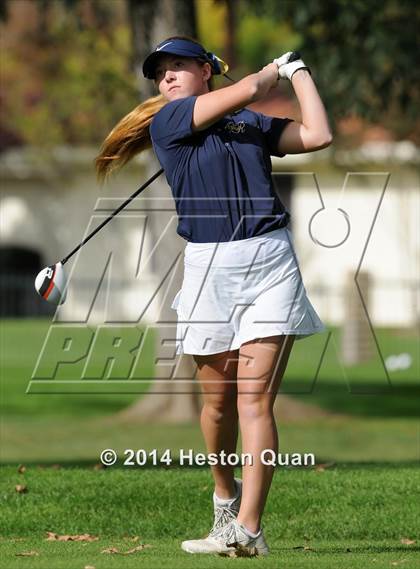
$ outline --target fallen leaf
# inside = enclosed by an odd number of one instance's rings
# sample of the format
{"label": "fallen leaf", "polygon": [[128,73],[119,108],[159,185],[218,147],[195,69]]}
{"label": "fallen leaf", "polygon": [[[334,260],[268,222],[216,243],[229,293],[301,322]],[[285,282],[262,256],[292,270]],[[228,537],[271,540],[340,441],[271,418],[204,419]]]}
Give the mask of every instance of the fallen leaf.
{"label": "fallen leaf", "polygon": [[100,470],[105,469],[105,465],[102,463],[98,463],[93,466],[94,471],[95,470]]}
{"label": "fallen leaf", "polygon": [[416,543],[416,540],[414,540],[407,538],[401,538],[401,543],[405,545],[412,545]]}
{"label": "fallen leaf", "polygon": [[335,463],[334,462],[330,462],[328,463],[322,463],[318,464],[315,468],[315,471],[322,472],[326,470],[324,469],[330,468],[330,467],[335,465]]}
{"label": "fallen leaf", "polygon": [[309,551],[313,551],[315,550],[307,545],[298,545],[300,546],[295,546],[291,548],[296,550],[300,549]]}
{"label": "fallen leaf", "polygon": [[120,553],[118,549],[114,547],[110,547],[101,551],[101,553],[112,554],[116,554]]}
{"label": "fallen leaf", "polygon": [[138,551],[140,551],[146,548],[153,547],[149,544],[142,544],[125,552],[119,551],[118,548],[112,547],[107,548],[101,551],[101,553],[127,555],[132,554]]}
{"label": "fallen leaf", "polygon": [[235,549],[231,551],[224,553],[219,553],[220,556],[225,557],[237,558],[240,557],[258,557],[258,551],[256,547],[249,548],[237,543],[234,544]]}
{"label": "fallen leaf", "polygon": [[14,554],[17,556],[39,556],[39,553],[36,551],[27,551],[29,552],[24,552]]}
{"label": "fallen leaf", "polygon": [[76,541],[84,541],[91,542],[99,540],[99,537],[90,535],[91,534],[84,534],[80,535],[72,536],[72,538]]}
{"label": "fallen leaf", "polygon": [[151,545],[149,544],[142,544],[138,546],[123,553],[125,555],[135,553],[135,552],[143,550],[143,549],[151,547]]}
{"label": "fallen leaf", "polygon": [[27,493],[27,487],[28,486],[19,484],[15,486],[15,488],[16,492],[21,493]]}
{"label": "fallen leaf", "polygon": [[99,537],[93,536],[89,534],[71,535],[59,535],[53,532],[47,531],[48,538],[44,538],[49,541],[87,541],[91,542],[99,539]]}
{"label": "fallen leaf", "polygon": [[26,467],[23,465],[19,465],[18,470],[17,469],[18,473],[24,473],[26,471]]}

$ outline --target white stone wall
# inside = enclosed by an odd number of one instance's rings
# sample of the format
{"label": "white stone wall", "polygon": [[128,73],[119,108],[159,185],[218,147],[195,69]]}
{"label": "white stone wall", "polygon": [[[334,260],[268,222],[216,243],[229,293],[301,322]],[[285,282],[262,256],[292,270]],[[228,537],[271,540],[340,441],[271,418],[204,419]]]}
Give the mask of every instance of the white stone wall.
{"label": "white stone wall", "polygon": [[[418,227],[420,204],[418,176],[413,164],[387,163],[353,165],[351,171],[346,164],[332,166],[328,152],[322,151],[313,155],[293,156],[273,160],[273,170],[295,173],[292,209],[293,221],[293,242],[309,297],[323,320],[328,323],[339,324],[343,321],[343,287],[347,270],[355,273],[364,253],[362,267],[373,275],[372,305],[369,314],[375,325],[412,326],[419,322],[419,301],[418,296],[420,244]],[[106,313],[110,319],[131,321],[137,313],[145,319],[154,322],[164,313],[165,319],[177,316],[168,307],[182,283],[182,252],[186,242],[176,234],[176,216],[170,192],[163,174],[126,210],[115,218],[66,265],[70,280],[68,299],[56,316],[61,320],[102,322]],[[47,159],[36,155],[34,151],[16,151],[0,157],[2,176],[1,212],[1,245],[18,245],[35,249],[42,254],[45,265],[55,263],[66,255],[105,217],[161,167],[150,152],[125,168],[102,188],[96,183],[92,162],[96,149],[58,150]],[[102,274],[106,285],[106,264],[109,259],[113,278],[92,303]],[[93,214],[99,200],[104,209]],[[382,191],[389,174],[388,186],[383,196]]]}
{"label": "white stone wall", "polygon": [[[324,320],[339,325],[344,317],[343,289],[348,270],[355,275],[358,267],[371,273],[373,277],[373,288],[369,315],[373,324],[384,326],[416,326],[420,321],[419,282],[420,278],[420,235],[419,228],[420,199],[418,173],[414,168],[402,169],[389,164],[379,168],[363,165],[348,171],[344,168],[327,171],[315,167],[313,171],[304,164],[294,165],[296,189],[293,194],[293,238],[305,285],[312,302]],[[281,171],[287,168],[287,160],[281,163]]]}

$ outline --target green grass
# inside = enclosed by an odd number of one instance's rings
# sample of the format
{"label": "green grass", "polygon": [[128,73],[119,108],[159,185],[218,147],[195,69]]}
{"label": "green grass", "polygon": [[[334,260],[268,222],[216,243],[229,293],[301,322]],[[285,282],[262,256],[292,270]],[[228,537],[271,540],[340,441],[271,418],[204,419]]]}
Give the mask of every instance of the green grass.
{"label": "green grass", "polygon": [[[378,541],[368,544],[361,540],[339,540],[310,542],[311,550],[303,550],[305,542],[294,540],[281,540],[278,547],[272,547],[272,553],[268,558],[236,559],[223,558],[216,555],[191,556],[180,549],[180,541],[164,538],[151,542],[152,547],[131,555],[110,555],[101,553],[105,548],[116,547],[120,552],[125,552],[139,544],[126,539],[113,538],[100,540],[92,543],[64,542],[50,542],[39,539],[27,539],[21,542],[4,541],[0,546],[1,555],[3,560],[2,569],[19,569],[28,567],[32,569],[81,569],[92,566],[96,569],[164,569],[207,569],[233,567],[242,569],[246,568],[295,569],[364,569],[370,567],[377,569],[392,569],[400,567],[406,569],[419,569],[419,555],[417,547],[404,546],[399,541],[389,540]],[[15,557],[16,553],[36,550],[40,556],[27,558]]]}
{"label": "green grass", "polygon": [[[0,459],[3,464],[51,463],[70,464],[98,462],[101,450],[113,447],[119,454],[128,448],[151,450],[155,448],[160,451],[170,447],[176,457],[180,448],[192,448],[199,452],[205,452],[204,440],[198,423],[177,425],[165,424],[133,424],[120,421],[111,416],[71,419],[67,417],[42,418],[8,417],[2,420],[2,444]],[[420,431],[418,422],[413,419],[362,419],[358,417],[326,417],[318,420],[291,422],[282,422],[280,417],[277,422],[281,452],[313,452],[318,462],[398,462],[409,463],[420,459]]]}
{"label": "green grass", "polygon": [[[371,361],[359,366],[343,367],[340,362],[340,330],[332,328],[332,335],[323,356],[327,335],[318,335],[295,342],[287,370],[279,393],[296,395],[306,402],[314,403],[328,410],[362,416],[391,417],[419,417],[418,400],[420,393],[420,352],[418,339],[414,333],[378,329],[376,333],[383,357],[404,352],[409,353],[413,360],[410,368],[389,373],[389,383],[377,352]],[[119,410],[149,390],[152,382],[146,382],[134,388],[139,390],[138,394],[122,393],[101,393],[107,386],[106,378],[98,383],[98,394],[25,394],[50,325],[49,320],[0,320],[2,361],[1,376],[2,415],[24,414],[37,416],[56,415],[86,416],[101,415]],[[57,378],[78,380],[83,372],[84,360],[71,364],[61,364]],[[153,378],[154,373],[154,362],[153,345],[150,341],[140,364],[141,376]],[[97,365],[105,359],[104,354],[100,352],[97,358]],[[79,381],[75,386],[81,391],[83,387]],[[98,377],[102,373],[97,369]]]}
{"label": "green grass", "polygon": [[[414,364],[408,369],[390,373],[393,386],[390,390],[378,358],[361,366],[342,368],[339,359],[340,330],[335,330],[328,344],[316,384],[312,383],[327,339],[320,335],[295,343],[280,394],[297,394],[295,400],[319,406],[325,413],[322,417],[301,416],[293,421],[277,420],[281,452],[314,452],[317,463],[332,462],[333,466],[321,472],[309,469],[277,469],[263,518],[266,536],[273,553],[268,559],[227,559],[214,556],[190,556],[180,549],[181,540],[204,536],[212,522],[212,479],[208,468],[179,467],[176,461],[180,448],[206,452],[199,424],[125,423],[115,414],[137,399],[140,394],[26,394],[26,390],[51,322],[44,320],[0,321],[2,363],[1,374],[0,525],[0,568],[82,569],[89,564],[97,569],[126,568],[206,568],[231,565],[291,569],[346,569],[418,567],[420,525],[418,520],[420,436],[418,416],[418,347],[415,335],[382,329],[376,331],[383,355],[410,352]],[[125,468],[117,466],[102,470],[93,470],[103,448],[114,448],[120,456],[126,448],[164,451],[170,448],[175,461],[171,467]],[[89,533],[100,538],[93,542],[69,542],[45,541],[46,530],[61,534]],[[141,363],[143,377],[154,377],[153,348],[151,344]],[[108,555],[100,552],[110,546],[126,551],[142,543],[153,546],[130,555]],[[62,377],[77,379],[84,365],[80,362],[61,369]],[[15,491],[15,484],[27,484],[28,492],[22,495]],[[39,556],[17,557],[16,553],[37,550]],[[28,470],[23,474],[17,473],[17,464],[24,463]],[[414,545],[403,545],[401,538],[417,539]],[[59,462],[61,468],[50,468]],[[369,394],[359,393],[368,388]]]}
{"label": "green grass", "polygon": [[[3,415],[12,415],[24,413],[36,417],[50,415],[90,416],[101,415],[113,412],[124,407],[138,397],[128,394],[106,394],[97,393],[92,395],[86,394],[77,395],[59,394],[27,394],[26,391],[51,323],[47,320],[4,320],[0,321],[2,359],[1,364],[1,391],[2,411]],[[150,341],[145,356],[141,362],[141,370],[145,376],[152,377],[154,372],[153,353],[153,346]],[[77,380],[81,377],[84,362],[80,361],[73,365],[65,364],[63,378],[72,377]],[[143,391],[147,391],[151,382],[143,385]]]}
{"label": "green grass", "polygon": [[[382,466],[366,465],[362,468],[344,464],[321,472],[310,469],[276,469],[264,517],[265,534],[272,551],[271,557],[266,559],[225,559],[214,556],[191,556],[179,550],[182,539],[200,537],[207,532],[212,521],[211,478],[209,471],[198,468],[137,469],[110,468],[98,471],[80,468],[52,469],[29,468],[24,474],[18,474],[15,467],[3,467],[0,482],[2,504],[0,516],[3,539],[1,543],[3,567],[56,567],[69,568],[92,565],[97,568],[142,566],[147,567],[210,567],[231,564],[276,567],[333,567],[362,568],[369,562],[375,567],[391,567],[391,563],[405,559],[404,567],[414,567],[419,545],[402,545],[401,538],[418,538],[419,525],[418,514],[420,475],[416,468],[389,469]],[[92,543],[44,541],[48,530],[61,535],[89,533],[101,539]],[[116,547],[126,551],[141,542],[152,547],[126,557],[99,553],[107,547]],[[41,555],[27,559],[17,558],[14,553],[36,549]],[[18,483],[27,485],[28,493],[18,494],[13,488]],[[294,549],[300,546],[309,546],[312,550]],[[138,543],[129,540],[135,536],[139,536]],[[21,536],[25,541],[16,541]]]}
{"label": "green grass", "polygon": [[[51,395],[27,394],[26,389],[50,324],[49,320],[4,320],[0,322],[2,346],[1,403],[2,409],[1,425],[2,439],[0,458],[2,463],[37,462],[72,464],[97,461],[101,450],[110,447],[120,451],[126,448],[171,448],[176,453],[179,448],[193,448],[204,452],[204,444],[198,421],[193,425],[127,424],[115,418],[114,414],[136,400],[139,396],[127,394]],[[406,396],[390,395],[362,395],[349,393],[345,382],[341,376],[331,376],[334,362],[324,357],[326,378],[321,379],[312,393],[297,396],[296,400],[317,405],[323,409],[341,413],[338,417],[326,417],[292,423],[279,420],[278,425],[282,452],[313,452],[320,461],[352,461],[411,462],[419,458],[418,398],[415,381],[406,379],[411,391]],[[295,343],[285,380],[298,385],[299,378],[311,376],[308,364],[318,352],[320,336]],[[409,344],[399,345],[400,333],[389,336],[389,332],[381,331],[382,336],[389,342],[394,341],[394,351],[409,351],[415,354],[413,337],[404,338]],[[142,363],[143,369],[153,375],[153,350],[151,349]]]}

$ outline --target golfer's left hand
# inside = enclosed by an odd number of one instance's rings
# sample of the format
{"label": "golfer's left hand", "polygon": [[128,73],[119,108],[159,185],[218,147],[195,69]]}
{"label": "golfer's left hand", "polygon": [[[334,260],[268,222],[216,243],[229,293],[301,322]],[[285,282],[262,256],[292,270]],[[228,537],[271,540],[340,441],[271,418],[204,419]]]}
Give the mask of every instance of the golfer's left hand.
{"label": "golfer's left hand", "polygon": [[297,59],[293,61],[289,62],[289,58],[294,52],[289,51],[284,54],[280,57],[272,61],[278,66],[279,78],[283,79],[287,79],[291,80],[293,75],[297,70],[302,69],[306,69],[310,72],[309,68],[305,65],[302,59]]}

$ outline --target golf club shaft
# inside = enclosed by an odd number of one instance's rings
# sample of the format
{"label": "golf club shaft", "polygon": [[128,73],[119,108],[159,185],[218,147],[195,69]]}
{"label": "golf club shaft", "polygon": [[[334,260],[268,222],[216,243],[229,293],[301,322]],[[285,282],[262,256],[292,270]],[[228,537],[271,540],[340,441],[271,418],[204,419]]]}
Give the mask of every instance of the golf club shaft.
{"label": "golf club shaft", "polygon": [[[153,175],[148,181],[135,192],[124,202],[108,217],[78,245],[65,257],[61,261],[62,266],[89,240],[116,215],[123,209],[140,193],[158,177],[163,173],[163,169],[161,169]],[[293,52],[289,58],[289,62],[296,60],[300,58],[299,52]],[[236,81],[224,74],[225,77],[234,83]]]}
{"label": "golf club shaft", "polygon": [[301,56],[300,52],[294,51],[294,53],[293,51],[289,57],[288,62],[289,63],[290,63],[297,60],[301,58]]}
{"label": "golf club shaft", "polygon": [[109,216],[97,227],[78,245],[64,258],[61,261],[62,266],[89,240],[116,215],[123,209],[140,193],[158,177],[163,173],[163,169],[160,169],[144,184],[137,190],[124,202]]}

